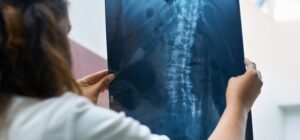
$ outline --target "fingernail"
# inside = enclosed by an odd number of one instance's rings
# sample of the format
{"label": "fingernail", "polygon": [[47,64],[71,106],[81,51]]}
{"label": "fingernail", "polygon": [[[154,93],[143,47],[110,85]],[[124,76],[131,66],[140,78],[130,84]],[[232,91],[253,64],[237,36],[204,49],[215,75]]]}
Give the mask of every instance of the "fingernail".
{"label": "fingernail", "polygon": [[110,81],[113,81],[115,79],[115,75],[113,74],[109,74],[108,77]]}
{"label": "fingernail", "polygon": [[245,58],[244,62],[248,62],[251,61],[247,58]]}

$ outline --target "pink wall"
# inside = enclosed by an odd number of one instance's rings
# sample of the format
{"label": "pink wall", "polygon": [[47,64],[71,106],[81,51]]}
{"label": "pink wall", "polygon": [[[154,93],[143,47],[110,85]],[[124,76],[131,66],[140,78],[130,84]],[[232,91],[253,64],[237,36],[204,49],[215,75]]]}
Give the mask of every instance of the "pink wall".
{"label": "pink wall", "polygon": [[[72,56],[73,64],[73,71],[76,78],[81,78],[89,74],[91,74],[104,69],[107,69],[107,64],[106,60],[92,52],[88,50],[79,44],[73,41],[70,41],[71,47]],[[109,96],[107,92],[102,94],[99,97],[98,104],[101,106],[105,107],[109,107]]]}

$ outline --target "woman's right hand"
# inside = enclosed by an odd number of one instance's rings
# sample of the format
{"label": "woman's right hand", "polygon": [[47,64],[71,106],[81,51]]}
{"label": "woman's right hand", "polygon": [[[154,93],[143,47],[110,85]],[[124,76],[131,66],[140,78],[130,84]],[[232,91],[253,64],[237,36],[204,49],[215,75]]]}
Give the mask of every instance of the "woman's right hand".
{"label": "woman's right hand", "polygon": [[260,72],[256,70],[256,65],[252,62],[246,58],[245,63],[247,67],[247,71],[242,76],[234,77],[229,80],[226,94],[226,98],[227,106],[217,126],[212,134],[208,140],[240,140],[245,139],[248,113],[251,109],[251,108],[259,94],[260,94],[263,83],[261,77]]}
{"label": "woman's right hand", "polygon": [[239,106],[246,110],[248,112],[250,111],[256,99],[259,95],[263,84],[261,75],[259,71],[257,71],[255,63],[252,62],[248,59],[246,59],[245,62],[247,69],[246,73],[240,76],[231,78],[228,83],[227,91],[226,94],[226,98],[227,106]]}

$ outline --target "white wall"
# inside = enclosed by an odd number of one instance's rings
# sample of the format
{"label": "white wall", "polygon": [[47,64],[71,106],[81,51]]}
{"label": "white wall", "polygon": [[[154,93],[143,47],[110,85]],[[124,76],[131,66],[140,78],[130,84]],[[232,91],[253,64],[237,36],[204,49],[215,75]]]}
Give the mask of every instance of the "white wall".
{"label": "white wall", "polygon": [[[253,110],[254,134],[256,140],[291,140],[300,139],[299,134],[294,132],[295,124],[300,125],[300,115],[299,116],[300,108],[296,105],[300,103],[300,81],[300,40],[299,36],[300,32],[300,21],[282,22],[274,22],[271,17],[268,17],[260,12],[260,9],[247,0],[241,0],[241,6],[244,36],[245,52],[246,56],[250,58],[256,62],[263,75],[264,85],[262,92],[262,94],[256,103]],[[295,108],[291,111],[284,111],[284,109]],[[299,119],[294,119],[298,117]]]}
{"label": "white wall", "polygon": [[[291,140],[300,139],[299,133],[300,119],[300,60],[300,21],[286,22],[281,22],[277,23],[259,11],[261,10],[248,0],[241,0],[241,4],[245,51],[246,56],[256,62],[263,75],[264,85],[262,94],[255,104],[253,111],[253,116],[254,134],[255,140]],[[85,46],[89,49],[106,58],[105,16],[104,11],[104,0],[71,0],[70,13],[73,28],[70,37],[81,44]]]}
{"label": "white wall", "polygon": [[87,48],[92,51],[106,59],[107,58],[106,45],[106,40],[105,17],[105,9],[104,0],[69,0],[70,4],[69,11],[70,9],[70,17],[72,26],[72,30],[69,37]]}

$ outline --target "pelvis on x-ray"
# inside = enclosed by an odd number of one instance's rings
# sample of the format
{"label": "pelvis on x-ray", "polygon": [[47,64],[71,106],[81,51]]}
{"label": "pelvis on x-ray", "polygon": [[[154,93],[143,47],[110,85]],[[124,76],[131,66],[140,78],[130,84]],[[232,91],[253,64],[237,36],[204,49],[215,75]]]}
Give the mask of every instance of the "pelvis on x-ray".
{"label": "pelvis on x-ray", "polygon": [[[167,135],[173,140],[206,140],[212,132],[217,124],[226,106],[225,95],[228,81],[230,77],[240,75],[245,71],[240,13],[238,0],[106,0],[106,14],[109,70],[117,75],[116,79],[112,84],[110,88],[111,102],[115,110],[126,112],[128,115],[138,120],[143,124],[148,125],[153,133]],[[252,140],[251,116],[248,121],[247,138]]]}

